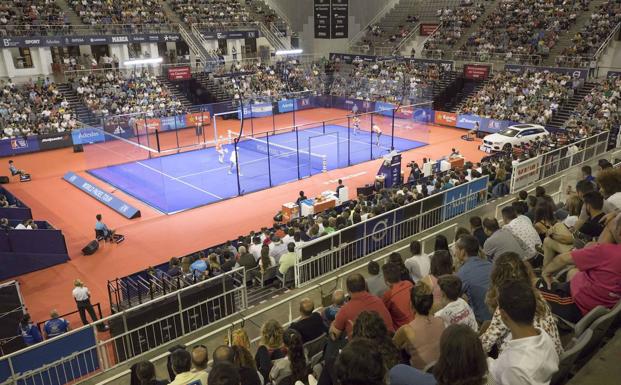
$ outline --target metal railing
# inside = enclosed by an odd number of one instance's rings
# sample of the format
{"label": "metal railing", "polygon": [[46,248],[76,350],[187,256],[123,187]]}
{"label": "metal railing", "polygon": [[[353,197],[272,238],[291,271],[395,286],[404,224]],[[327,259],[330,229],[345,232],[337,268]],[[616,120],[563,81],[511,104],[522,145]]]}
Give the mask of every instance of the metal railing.
{"label": "metal railing", "polygon": [[[248,305],[245,273],[243,268],[237,268],[230,272],[225,273],[161,297],[155,301],[167,301],[176,304],[176,310],[170,312],[170,307],[159,311],[167,314],[146,322],[139,322],[139,326],[131,327],[131,323],[136,323],[136,315],[152,309],[155,302],[147,302],[126,311],[107,317],[87,326],[73,330],[59,336],[8,355],[0,359],[10,370],[11,376],[0,385],[47,384],[55,383],[64,384],[78,379],[82,380],[92,376],[101,371],[107,371],[122,365],[125,361],[139,357],[157,347],[171,342],[183,336],[197,331],[246,309]],[[90,329],[97,344],[26,373],[16,372],[14,360],[27,351],[35,350],[45,344],[65,338],[71,338],[77,333],[83,333]],[[112,337],[105,339],[97,334],[97,327],[105,323],[109,324]],[[218,293],[201,301],[192,300],[208,294],[210,289]]]}
{"label": "metal railing", "polygon": [[454,60],[473,60],[481,62],[488,62],[492,61],[499,62],[521,64],[542,64],[543,57],[538,54],[526,54],[504,53],[481,52],[457,50],[458,51],[449,51],[444,53],[451,53]]}
{"label": "metal railing", "polygon": [[276,35],[271,31],[269,27],[262,23],[260,25],[260,31],[264,38],[265,37],[276,50],[284,50],[288,49],[284,42]]}
{"label": "metal railing", "polygon": [[541,183],[542,180],[553,176],[567,168],[582,164],[607,151],[608,141],[610,132],[606,131],[550,151],[549,151],[534,158],[523,161],[513,166],[511,178],[511,193],[527,188],[536,183]]}
{"label": "metal railing", "polygon": [[360,30],[357,34],[348,41],[350,48],[358,41],[364,37],[372,25],[376,24],[393,8],[401,1],[399,0],[388,0],[383,8],[363,27]]}
{"label": "metal railing", "polygon": [[412,29],[397,45],[393,50],[392,53],[394,55],[398,55],[403,48],[409,43],[413,36],[416,36],[418,32],[419,27],[421,23],[417,21],[417,23],[413,25]]}
{"label": "metal railing", "polygon": [[[306,243],[301,248],[302,260],[294,265],[296,287],[302,287],[319,278],[323,275],[334,271],[371,253],[377,252],[413,235],[420,233],[456,216],[463,214],[487,203],[487,176],[443,191],[424,199],[396,209]],[[313,254],[316,249],[322,249],[316,255],[304,260],[307,254]],[[433,205],[439,198],[443,198],[440,205]],[[475,191],[469,191],[471,187],[476,187]]]}

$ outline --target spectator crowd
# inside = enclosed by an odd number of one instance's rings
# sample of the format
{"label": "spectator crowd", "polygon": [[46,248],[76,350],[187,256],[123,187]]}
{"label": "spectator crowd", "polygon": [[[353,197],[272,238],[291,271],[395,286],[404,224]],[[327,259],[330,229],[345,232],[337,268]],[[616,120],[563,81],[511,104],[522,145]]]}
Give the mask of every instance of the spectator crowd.
{"label": "spectator crowd", "polygon": [[159,1],[155,0],[126,0],[121,2],[106,0],[69,0],[69,4],[80,18],[85,25],[102,26],[113,24],[130,24],[134,25],[151,24],[162,24],[168,21],[166,17]]}
{"label": "spectator crowd", "polygon": [[4,36],[43,33],[47,34],[49,26],[54,29],[59,29],[66,28],[69,24],[66,15],[62,10],[55,2],[48,0],[13,0],[0,3],[0,35]]}

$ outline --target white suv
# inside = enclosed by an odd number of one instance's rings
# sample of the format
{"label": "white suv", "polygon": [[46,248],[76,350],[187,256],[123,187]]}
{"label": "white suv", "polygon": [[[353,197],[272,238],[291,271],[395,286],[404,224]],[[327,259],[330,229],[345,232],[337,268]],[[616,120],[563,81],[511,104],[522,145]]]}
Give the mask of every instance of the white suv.
{"label": "white suv", "polygon": [[534,124],[518,124],[509,127],[503,131],[485,136],[483,139],[483,144],[479,148],[485,152],[508,151],[514,146],[523,143],[528,143],[533,142],[537,139],[541,139],[550,134],[543,126]]}

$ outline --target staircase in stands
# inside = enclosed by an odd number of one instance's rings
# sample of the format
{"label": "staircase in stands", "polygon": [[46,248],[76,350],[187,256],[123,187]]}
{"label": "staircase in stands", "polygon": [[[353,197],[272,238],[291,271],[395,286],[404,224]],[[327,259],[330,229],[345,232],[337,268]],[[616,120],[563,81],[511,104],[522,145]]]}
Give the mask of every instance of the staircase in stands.
{"label": "staircase in stands", "polygon": [[65,98],[69,103],[72,110],[76,113],[78,121],[88,125],[95,126],[101,123],[100,119],[96,117],[90,109],[83,104],[76,92],[70,84],[64,83],[58,84],[58,88]]}
{"label": "staircase in stands", "polygon": [[164,85],[176,99],[180,101],[182,105],[186,110],[191,111],[193,110],[193,103],[187,98],[185,93],[180,89],[182,85],[178,82],[174,82],[170,81],[167,77],[162,75],[163,76],[158,76],[158,81]]}
{"label": "staircase in stands", "polygon": [[573,97],[563,104],[553,116],[550,122],[545,126],[558,129],[563,127],[564,123],[568,120],[577,106],[581,103],[585,96],[589,94],[594,87],[595,87],[596,83],[587,82],[579,89],[574,93]]}
{"label": "staircase in stands", "polygon": [[198,82],[206,89],[213,99],[214,102],[221,102],[231,100],[231,98],[221,85],[220,85],[211,77],[205,73],[196,73],[194,75]]}

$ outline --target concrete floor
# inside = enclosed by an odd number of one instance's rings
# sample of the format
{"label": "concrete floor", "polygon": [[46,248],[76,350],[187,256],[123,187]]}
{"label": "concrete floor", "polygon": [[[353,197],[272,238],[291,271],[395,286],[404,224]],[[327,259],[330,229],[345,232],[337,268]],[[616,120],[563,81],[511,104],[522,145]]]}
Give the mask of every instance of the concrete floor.
{"label": "concrete floor", "polygon": [[617,331],[616,335],[604,346],[595,355],[586,365],[581,368],[578,372],[567,384],[570,385],[619,385],[621,381],[621,332]]}

